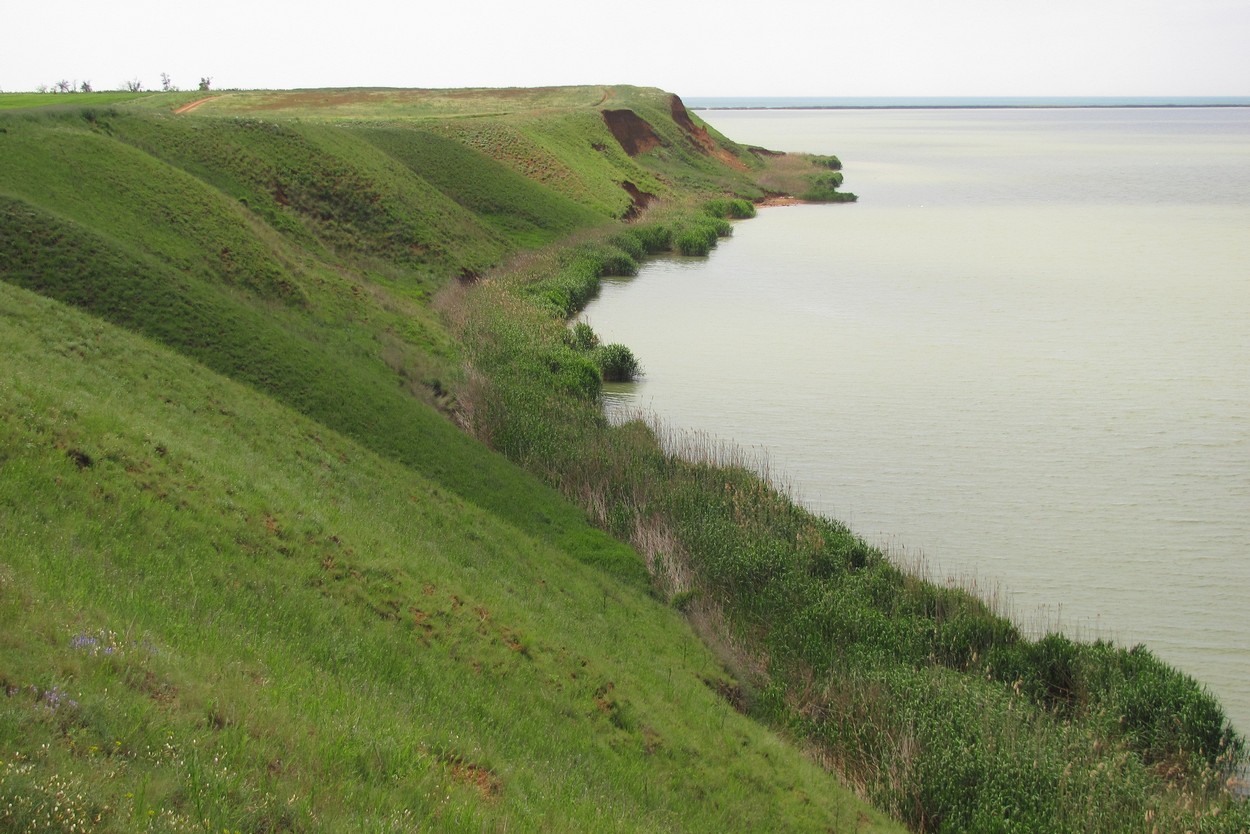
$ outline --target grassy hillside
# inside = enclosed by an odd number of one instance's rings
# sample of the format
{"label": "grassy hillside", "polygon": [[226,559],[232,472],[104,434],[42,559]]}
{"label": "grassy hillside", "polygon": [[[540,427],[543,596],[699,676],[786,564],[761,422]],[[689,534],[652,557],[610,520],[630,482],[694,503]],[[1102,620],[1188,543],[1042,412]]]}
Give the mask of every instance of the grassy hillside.
{"label": "grassy hillside", "polygon": [[0,571],[0,674],[7,697],[0,701],[0,829],[59,830],[43,820],[100,824],[101,830],[407,830],[424,822],[459,831],[502,820],[529,829],[600,830],[819,828],[823,820],[856,819],[863,809],[831,790],[827,777],[723,700],[724,674],[675,613],[655,603],[643,582],[618,580],[457,497],[439,484],[164,348],[7,284],[0,284],[0,347],[8,361],[0,386],[0,533],[9,544]]}
{"label": "grassy hillside", "polygon": [[[460,431],[449,417],[464,358],[432,303],[435,294],[527,247],[608,224],[632,199],[606,174],[612,195],[578,201],[449,136],[444,124],[341,125],[162,113],[149,96],[138,109],[16,111],[0,125],[0,498],[0,635],[0,830],[482,830],[761,830],[894,829],[798,752],[734,709],[736,684],[675,610],[656,598],[638,554],[589,524],[581,510]],[[641,181],[647,173],[623,154],[616,163]]]}
{"label": "grassy hillside", "polygon": [[652,253],[705,254],[759,198],[781,191],[843,202],[836,157],[777,156],[718,136],[668,93],[628,86],[532,90],[331,90],[153,94],[94,108],[85,97],[26,97],[0,115],[0,538],[0,830],[637,830],[898,830],[847,790],[846,783],[918,831],[1244,830],[1250,816],[1222,787],[1245,747],[1202,687],[1141,649],[1026,638],[976,598],[905,575],[842,525],[809,515],[725,451],[688,446],[692,461],[643,424],[609,427],[600,412],[600,386],[629,352],[566,324],[607,275],[629,275]]}

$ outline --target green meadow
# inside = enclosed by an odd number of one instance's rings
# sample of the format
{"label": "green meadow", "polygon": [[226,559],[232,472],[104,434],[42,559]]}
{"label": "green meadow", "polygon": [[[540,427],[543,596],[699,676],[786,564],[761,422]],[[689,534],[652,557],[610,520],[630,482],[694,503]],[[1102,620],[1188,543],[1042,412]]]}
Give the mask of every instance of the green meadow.
{"label": "green meadow", "polygon": [[836,158],[762,153],[714,132],[662,91],[622,86],[521,90],[324,90],[146,94],[0,95],[0,759],[0,831],[1246,831],[1250,813],[1225,787],[1244,759],[1244,742],[1203,687],[1140,648],[1026,637],[977,597],[906,574],[841,524],[806,513],[735,452],[637,422],[611,427],[601,415],[602,382],[639,373],[638,357],[568,322],[609,275],[630,275],[652,254],[705,255],[768,196],[847,202]]}
{"label": "green meadow", "polygon": [[145,98],[157,94],[120,91],[102,91],[86,93],[75,92],[54,94],[46,93],[0,93],[0,110],[58,107],[65,109],[76,107],[87,107],[91,108],[126,103],[137,103]]}

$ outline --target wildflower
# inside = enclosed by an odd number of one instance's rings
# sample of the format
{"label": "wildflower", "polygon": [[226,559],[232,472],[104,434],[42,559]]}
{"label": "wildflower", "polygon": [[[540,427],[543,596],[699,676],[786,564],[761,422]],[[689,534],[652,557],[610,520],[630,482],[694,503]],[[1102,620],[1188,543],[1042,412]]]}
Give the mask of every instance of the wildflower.
{"label": "wildflower", "polygon": [[48,709],[54,712],[62,706],[66,706],[72,708],[78,708],[78,703],[72,699],[67,697],[63,690],[57,685],[52,688],[44,691],[38,700]]}

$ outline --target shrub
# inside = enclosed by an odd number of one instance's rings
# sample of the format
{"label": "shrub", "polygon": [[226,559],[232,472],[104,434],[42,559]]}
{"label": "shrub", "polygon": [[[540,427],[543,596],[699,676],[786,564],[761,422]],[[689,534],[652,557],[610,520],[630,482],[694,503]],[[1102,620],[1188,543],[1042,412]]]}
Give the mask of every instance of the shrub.
{"label": "shrub", "polygon": [[640,236],[626,232],[611,236],[608,240],[609,244],[625,253],[635,261],[641,261],[648,253]]}
{"label": "shrub", "polygon": [[707,201],[703,206],[703,211],[711,216],[723,219],[729,218],[734,219],[748,219],[756,216],[755,205],[748,200],[739,198],[717,198]]}
{"label": "shrub", "polygon": [[854,202],[858,198],[854,194],[838,192],[838,188],[843,184],[843,174],[837,170],[832,172],[818,174],[810,178],[808,189],[801,195],[802,199],[814,202]]}
{"label": "shrub", "polygon": [[600,345],[600,339],[586,322],[578,322],[566,333],[566,343],[575,350],[582,352],[590,352]]}
{"label": "shrub", "polygon": [[593,354],[605,382],[625,382],[632,381],[641,374],[641,366],[629,348],[622,344],[614,343],[598,347]]}
{"label": "shrub", "polygon": [[708,234],[706,227],[689,227],[677,233],[674,240],[674,244],[677,251],[684,255],[697,256],[707,255],[715,244],[716,240],[715,234]]}
{"label": "shrub", "polygon": [[995,646],[1009,646],[1019,641],[1018,631],[1008,620],[996,616],[986,611],[962,611],[937,626],[934,649],[936,659],[944,665],[960,670],[968,668],[987,656]]}
{"label": "shrub", "polygon": [[812,162],[814,166],[825,168],[832,171],[840,171],[842,168],[842,164],[837,156],[829,155],[820,155],[812,157]]}
{"label": "shrub", "polygon": [[839,188],[844,183],[844,175],[840,172],[832,172],[819,175],[812,180],[813,185],[817,187],[835,189]]}
{"label": "shrub", "polygon": [[560,256],[561,273],[566,273],[591,276],[597,278],[607,276],[627,276],[636,275],[638,268],[638,262],[624,249],[609,242],[583,244]]}
{"label": "shrub", "polygon": [[631,276],[637,273],[638,263],[629,253],[616,246],[605,243],[590,243],[568,251],[560,256],[558,269],[552,274],[527,286],[526,292],[536,299],[555,316],[566,319],[584,307],[598,291],[600,278],[607,276]]}
{"label": "shrub", "polygon": [[674,248],[683,255],[703,256],[708,254],[715,245],[719,237],[728,236],[732,231],[732,226],[722,218],[706,217],[682,227],[674,236]]}
{"label": "shrub", "polygon": [[650,223],[632,226],[622,235],[627,235],[638,240],[647,254],[656,254],[670,250],[673,246],[674,236],[673,230],[669,225],[661,223]]}
{"label": "shrub", "polygon": [[585,400],[593,399],[598,396],[601,389],[601,379],[594,363],[585,356],[568,349],[557,349],[544,356],[547,371],[550,375],[551,383],[555,389]]}
{"label": "shrub", "polygon": [[1080,706],[1079,677],[1079,648],[1066,636],[1056,633],[1051,633],[1027,648],[1032,667],[1033,680],[1025,680],[1035,698],[1044,705],[1064,714],[1071,714]]}
{"label": "shrub", "polygon": [[1090,648],[1090,668],[1104,677],[1097,695],[1104,713],[1115,720],[1130,742],[1150,762],[1159,762],[1195,753],[1210,765],[1218,767],[1224,762],[1242,758],[1244,742],[1228,725],[1219,703],[1192,678],[1162,662],[1141,644],[1127,651],[1099,642]]}
{"label": "shrub", "polygon": [[618,276],[632,276],[637,274],[639,266],[636,260],[627,252],[615,246],[605,244],[596,254],[600,262],[599,277]]}

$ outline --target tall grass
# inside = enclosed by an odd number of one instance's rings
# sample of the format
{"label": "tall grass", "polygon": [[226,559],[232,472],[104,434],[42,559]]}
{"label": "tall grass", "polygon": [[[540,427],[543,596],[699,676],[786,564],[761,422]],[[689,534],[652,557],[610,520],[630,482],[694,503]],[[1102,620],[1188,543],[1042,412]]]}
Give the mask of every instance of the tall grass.
{"label": "tall grass", "polygon": [[[0,830],[483,830],[620,831],[827,830],[829,826],[897,829],[740,711],[737,685],[654,589],[638,554],[587,522],[587,512],[455,428],[448,412],[536,466],[591,441],[579,419],[593,413],[603,372],[562,321],[607,272],[630,272],[647,253],[671,248],[675,228],[660,219],[586,234],[570,246],[534,254],[526,281],[489,271],[519,246],[612,216],[629,201],[621,179],[657,193],[743,177],[667,161],[680,186],[601,144],[605,130],[595,110],[473,119],[477,137],[495,132],[517,144],[449,151],[454,124],[424,124],[409,149],[397,127],[258,118],[264,95],[233,94],[177,119],[133,110],[5,114],[0,190],[0,538],[0,785]],[[477,340],[472,366],[430,306],[434,293],[450,318],[460,297],[492,298],[499,305],[485,321],[459,316]],[[499,174],[499,159],[538,166],[544,192]],[[528,202],[518,226],[490,219],[489,201]],[[537,424],[556,408],[579,416],[549,435]],[[440,178],[438,160],[474,181]],[[490,410],[511,403],[521,406],[507,420]]]}
{"label": "tall grass", "polygon": [[772,482],[766,464],[704,437],[680,435],[632,419],[613,425],[602,417],[597,400],[564,398],[540,374],[517,379],[506,355],[535,350],[552,334],[551,309],[527,303],[531,279],[521,276],[466,295],[459,319],[481,382],[471,396],[474,432],[581,503],[604,527],[643,551],[658,592],[684,611],[739,675],[741,707],[795,734],[868,797],[919,831],[1121,831],[1129,819],[1150,830],[1242,831],[1250,824],[1250,809],[1229,797],[1223,783],[1245,759],[1244,741],[1229,725],[1216,700],[1193,680],[1158,660],[1146,648],[1077,642],[1054,632],[1034,640],[976,595],[906,573],[842,524],[808,513]]}
{"label": "tall grass", "polygon": [[[451,493],[442,484],[152,342],[0,282],[0,467],[0,533],[7,543],[0,566],[0,831],[481,831],[823,830],[840,817],[894,830],[797,754],[724,703],[720,665],[644,584],[616,578],[593,562],[594,532],[567,528],[560,544],[535,536]],[[520,501],[555,527],[560,505]],[[514,469],[493,472],[498,479],[526,480]]]}

